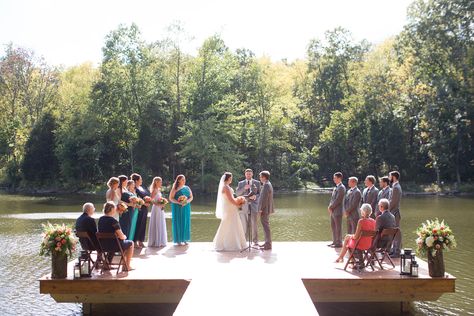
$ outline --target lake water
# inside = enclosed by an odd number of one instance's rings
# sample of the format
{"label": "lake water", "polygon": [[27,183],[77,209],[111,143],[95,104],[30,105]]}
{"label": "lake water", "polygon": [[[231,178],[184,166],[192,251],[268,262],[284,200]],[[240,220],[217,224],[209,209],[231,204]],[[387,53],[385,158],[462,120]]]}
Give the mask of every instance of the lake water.
{"label": "lake water", "polygon": [[[50,259],[37,256],[41,240],[41,223],[47,222],[72,224],[81,211],[81,205],[87,201],[94,202],[99,213],[103,202],[102,196],[67,196],[37,197],[0,194],[0,243],[3,248],[0,252],[0,315],[81,315],[81,304],[57,304],[49,295],[40,295],[38,278],[50,272]],[[425,196],[421,197],[404,197],[402,201],[402,224],[404,243],[406,247],[415,247],[415,229],[422,221],[436,217],[446,220],[455,233],[458,243],[458,249],[445,254],[446,270],[457,277],[456,286],[456,293],[443,295],[438,302],[415,303],[417,314],[426,315],[474,315],[474,280],[470,262],[474,261],[474,252],[468,243],[474,240],[474,198]],[[292,193],[290,194],[278,194],[275,198],[276,212],[271,218],[272,233],[274,241],[308,241],[329,240],[331,236],[327,211],[329,195],[309,193]],[[219,224],[214,215],[214,207],[215,199],[211,197],[203,198],[196,197],[192,205],[192,241],[211,241]],[[168,235],[171,231],[169,213],[168,214]]]}

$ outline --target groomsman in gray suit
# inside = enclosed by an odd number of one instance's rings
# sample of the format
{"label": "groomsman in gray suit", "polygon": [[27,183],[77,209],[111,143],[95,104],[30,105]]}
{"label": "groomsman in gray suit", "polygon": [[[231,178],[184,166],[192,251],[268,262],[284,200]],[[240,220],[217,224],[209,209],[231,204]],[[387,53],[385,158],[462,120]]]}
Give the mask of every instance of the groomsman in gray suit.
{"label": "groomsman in gray suit", "polygon": [[270,229],[269,218],[270,214],[274,213],[273,198],[273,189],[272,185],[269,180],[270,176],[270,172],[266,171],[262,171],[259,175],[260,181],[262,182],[263,186],[261,190],[259,199],[258,208],[260,214],[261,222],[263,227],[265,238],[265,244],[261,248],[264,250],[271,250],[272,248],[271,232]]}
{"label": "groomsman in gray suit", "polygon": [[341,172],[336,172],[333,176],[333,180],[336,186],[333,190],[330,202],[328,207],[328,211],[330,215],[333,242],[327,246],[336,248],[342,247],[342,228],[341,230],[342,222],[342,214],[344,207],[344,200],[346,189],[344,185],[342,184],[343,176]]}
{"label": "groomsman in gray suit", "polygon": [[252,239],[254,246],[258,246],[258,230],[257,223],[258,211],[258,207],[260,192],[260,181],[253,179],[253,171],[250,169],[245,169],[245,179],[239,182],[236,191],[236,195],[239,196],[249,195],[250,193],[254,194],[248,198],[245,203],[239,211],[239,213],[246,237],[248,233],[247,229],[248,227],[249,214],[250,212],[250,223],[252,235]]}
{"label": "groomsman in gray suit", "polygon": [[[398,226],[400,230],[400,222],[401,218],[400,209],[400,204],[402,196],[402,189],[399,183],[400,173],[397,171],[393,171],[389,173],[389,178],[392,185],[392,190],[391,192],[389,210],[395,217],[397,228]],[[391,257],[396,258],[400,257],[400,254],[402,243],[401,229],[395,238],[393,243]]]}
{"label": "groomsman in gray suit", "polygon": [[362,196],[360,191],[357,186],[359,180],[355,177],[350,177],[348,180],[348,185],[350,188],[347,192],[344,201],[344,215],[347,219],[347,234],[355,234],[356,229],[359,218],[360,218],[359,213],[359,208]]}
{"label": "groomsman in gray suit", "polygon": [[[389,200],[391,195],[390,181],[388,177],[386,176],[385,176],[379,179],[379,181],[380,189],[378,193],[378,196],[377,201],[380,202],[380,200],[385,199]],[[376,217],[377,217],[382,214],[381,213],[379,209],[380,208],[376,208]]]}
{"label": "groomsman in gray suit", "polygon": [[373,211],[371,215],[374,218],[376,218],[376,213],[378,209],[378,195],[379,191],[375,186],[376,178],[372,175],[368,175],[365,179],[364,183],[366,187],[363,191],[362,198],[362,204],[366,203],[371,205]]}

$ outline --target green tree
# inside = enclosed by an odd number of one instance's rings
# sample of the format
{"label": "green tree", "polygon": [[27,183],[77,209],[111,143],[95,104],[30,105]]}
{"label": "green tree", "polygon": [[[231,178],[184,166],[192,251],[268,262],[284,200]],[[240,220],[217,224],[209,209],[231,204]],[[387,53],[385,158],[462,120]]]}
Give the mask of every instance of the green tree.
{"label": "green tree", "polygon": [[59,178],[59,163],[55,153],[55,144],[56,146],[55,134],[57,127],[56,121],[53,115],[47,112],[42,115],[42,116],[35,124],[32,129],[25,146],[25,152],[22,164],[22,171],[25,182],[30,183],[37,183],[43,185],[47,183],[50,184]]}
{"label": "green tree", "polygon": [[[227,118],[233,114],[235,109],[235,101],[231,93],[232,80],[235,75],[236,67],[236,59],[226,46],[221,38],[217,36],[213,36],[205,41],[199,51],[198,55],[194,61],[191,69],[189,86],[190,92],[190,99],[187,105],[186,118],[179,142],[182,146],[179,154],[185,161],[186,168],[195,171],[200,171],[201,190],[205,190],[210,181],[214,182],[218,179],[219,173],[225,171],[223,163],[229,157],[226,169],[233,170],[240,159],[235,140],[232,134]],[[191,175],[198,176],[192,172]]]}
{"label": "green tree", "polygon": [[423,112],[424,116],[422,124],[424,139],[423,143],[430,158],[431,162],[428,166],[433,168],[437,175],[437,181],[440,182],[441,177],[454,180],[459,185],[462,179],[462,175],[471,176],[472,151],[471,142],[472,138],[471,125],[473,114],[473,61],[472,54],[474,46],[473,31],[472,2],[464,0],[433,0],[427,1],[417,0],[410,7],[408,15],[408,23],[400,36],[400,46],[401,58],[413,58],[413,72],[416,79],[430,87],[431,94],[425,103]]}
{"label": "green tree", "polygon": [[37,58],[31,51],[9,44],[6,48],[4,56],[0,57],[0,138],[0,146],[3,153],[0,163],[6,175],[6,180],[14,189],[20,182],[20,166],[24,153],[24,147],[32,127],[45,110],[52,106],[57,94],[58,82],[58,72],[53,68],[47,65],[42,58]]}

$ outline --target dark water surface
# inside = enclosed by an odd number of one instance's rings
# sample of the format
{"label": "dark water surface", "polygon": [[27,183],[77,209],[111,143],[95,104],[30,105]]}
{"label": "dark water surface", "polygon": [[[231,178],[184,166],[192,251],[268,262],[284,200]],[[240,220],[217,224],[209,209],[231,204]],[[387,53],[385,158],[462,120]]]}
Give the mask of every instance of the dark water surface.
{"label": "dark water surface", "polygon": [[[75,219],[80,213],[82,204],[87,201],[95,202],[99,214],[101,209],[102,196],[86,196],[82,195],[39,197],[0,194],[0,245],[4,248],[0,252],[0,315],[81,315],[82,311],[81,304],[58,304],[48,296],[39,294],[39,285],[37,281],[41,276],[50,272],[50,259],[37,256],[41,240],[41,223],[48,222],[73,224]],[[444,197],[426,196],[424,197],[404,197],[402,201],[402,223],[404,246],[415,247],[415,229],[422,221],[436,217],[446,220],[455,233],[458,243],[458,249],[445,254],[446,270],[457,277],[455,294],[443,295],[439,301],[414,304],[418,315],[474,315],[474,280],[472,270],[474,259],[474,252],[469,243],[474,241],[474,197]],[[330,240],[330,233],[327,211],[328,195],[309,193],[290,193],[275,196],[276,212],[271,218],[272,234],[275,241],[307,241]],[[203,198],[196,197],[192,207],[192,241],[211,241],[219,223],[214,214],[215,199],[211,197]],[[170,218],[167,218],[169,236],[171,232]],[[349,307],[348,314],[354,314]],[[336,314],[344,313],[344,309]]]}

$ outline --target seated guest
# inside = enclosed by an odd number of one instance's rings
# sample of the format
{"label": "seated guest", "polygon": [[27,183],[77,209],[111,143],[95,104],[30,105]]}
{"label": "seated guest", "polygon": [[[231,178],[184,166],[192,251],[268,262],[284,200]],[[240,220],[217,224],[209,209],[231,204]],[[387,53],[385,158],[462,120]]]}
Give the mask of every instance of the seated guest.
{"label": "seated guest", "polygon": [[[127,240],[127,236],[124,235],[121,229],[119,222],[115,220],[114,216],[116,212],[116,207],[114,203],[109,201],[105,203],[103,209],[104,215],[99,219],[98,226],[98,231],[102,233],[115,233],[119,240],[122,248],[124,250],[125,260],[127,263],[128,269],[123,269],[123,271],[127,271],[132,269],[130,263],[133,253],[134,249],[133,245],[133,241]],[[119,250],[118,246],[115,241],[111,242],[112,243],[103,245],[106,249],[113,249],[113,251],[118,252]]]}
{"label": "seated guest", "polygon": [[379,210],[381,214],[376,219],[376,225],[377,235],[375,239],[375,244],[377,248],[385,248],[391,245],[387,245],[388,242],[390,242],[390,236],[385,236],[381,239],[380,235],[384,228],[393,228],[397,227],[395,217],[389,210],[389,200],[382,198],[378,203]]}
{"label": "seated guest", "polygon": [[360,207],[361,217],[357,224],[356,230],[355,234],[350,234],[346,235],[343,243],[343,247],[338,258],[337,257],[336,262],[344,262],[344,257],[348,249],[354,250],[357,240],[360,238],[358,249],[368,249],[371,245],[372,241],[372,237],[361,237],[362,230],[369,231],[375,231],[375,225],[376,223],[374,219],[370,217],[372,210],[370,204],[365,203]]}
{"label": "seated guest", "polygon": [[85,238],[79,238],[82,249],[87,250],[95,250],[99,249],[97,240],[96,236],[97,228],[96,223],[93,217],[92,217],[95,211],[95,208],[93,204],[88,202],[84,204],[82,208],[83,212],[76,221],[75,228],[76,232],[88,232],[93,244],[91,244],[89,240]]}

